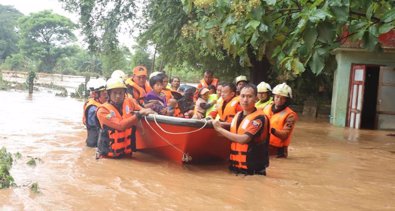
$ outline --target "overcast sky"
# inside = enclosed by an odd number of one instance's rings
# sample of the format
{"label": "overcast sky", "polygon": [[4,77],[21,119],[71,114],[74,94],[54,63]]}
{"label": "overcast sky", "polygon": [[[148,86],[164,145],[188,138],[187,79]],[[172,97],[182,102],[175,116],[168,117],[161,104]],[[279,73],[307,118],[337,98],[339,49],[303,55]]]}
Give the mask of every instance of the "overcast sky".
{"label": "overcast sky", "polygon": [[[79,17],[77,14],[73,14],[64,10],[61,3],[57,0],[0,0],[0,4],[3,5],[9,5],[13,6],[18,10],[24,14],[27,15],[31,13],[38,12],[44,10],[51,10],[56,13],[64,16],[72,20],[73,22],[78,23]],[[128,34],[121,34],[119,35],[120,41],[122,44],[130,48],[132,44],[134,44],[133,38]],[[77,35],[78,33],[77,31],[76,34],[79,39],[83,38],[82,37]],[[80,43],[82,43],[82,40],[79,40]]]}
{"label": "overcast sky", "polygon": [[71,19],[72,21],[77,23],[78,21],[78,16],[74,14],[74,15],[62,9],[62,7],[61,3],[56,0],[0,0],[0,4],[5,5],[9,5],[13,6],[18,10],[24,14],[27,15],[30,13],[32,13],[44,10],[53,10],[54,12],[67,17]]}

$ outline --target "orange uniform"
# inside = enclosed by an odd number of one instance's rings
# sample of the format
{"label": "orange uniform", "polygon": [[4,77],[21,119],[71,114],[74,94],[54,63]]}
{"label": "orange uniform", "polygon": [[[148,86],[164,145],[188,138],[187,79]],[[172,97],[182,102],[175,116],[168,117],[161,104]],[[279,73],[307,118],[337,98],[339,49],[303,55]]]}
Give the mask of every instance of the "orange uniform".
{"label": "orange uniform", "polygon": [[84,104],[83,108],[84,110],[82,122],[86,126],[87,132],[87,137],[86,142],[87,146],[92,147],[96,147],[97,145],[99,135],[99,131],[98,122],[97,118],[95,118],[96,125],[90,125],[88,120],[87,120],[89,115],[88,113],[91,107],[93,106],[97,108],[101,105],[101,103],[92,98],[88,99]]}
{"label": "orange uniform", "polygon": [[236,142],[231,142],[231,146],[230,159],[231,164],[230,169],[234,171],[239,172],[250,174],[265,174],[265,170],[269,165],[269,155],[268,151],[270,134],[269,133],[269,120],[264,114],[262,110],[255,110],[254,112],[244,117],[243,116],[243,112],[238,112],[233,120],[231,124],[230,132],[241,135],[246,134],[252,137],[251,141],[245,144],[243,144]]}
{"label": "orange uniform", "polygon": [[137,101],[141,106],[144,102],[144,98],[148,92],[150,92],[152,89],[147,81],[146,82],[144,87],[145,88],[141,87],[130,78],[125,81],[125,82],[128,91],[127,91],[133,98],[137,100]]}
{"label": "orange uniform", "polygon": [[89,107],[94,106],[98,107],[102,104],[98,102],[92,98],[90,98],[84,103],[83,108],[83,117],[82,121],[85,126],[90,127],[87,124],[87,112],[89,108]]}
{"label": "orange uniform", "polygon": [[240,96],[236,96],[229,101],[227,102],[223,101],[219,102],[218,107],[216,111],[211,112],[210,116],[212,116],[212,118],[215,118],[218,113],[219,119],[222,123],[223,122],[231,123],[236,113],[243,110],[239,103],[240,98],[238,97]]}
{"label": "orange uniform", "polygon": [[282,131],[289,132],[286,138],[281,138],[273,134],[270,136],[270,140],[271,154],[280,156],[281,157],[287,157],[287,152],[291,139],[291,135],[293,131],[294,124],[298,117],[294,111],[288,107],[276,113],[272,112],[273,104],[272,104],[265,107],[264,112],[270,119],[270,123],[271,131],[275,130],[276,131]]}
{"label": "orange uniform", "polygon": [[132,112],[136,110],[136,105],[131,98],[125,98],[122,106],[122,110],[120,111],[113,105],[109,103],[105,103],[101,105],[98,109],[97,114],[101,128],[100,136],[98,144],[98,151],[100,156],[111,157],[119,157],[125,155],[131,155],[132,153],[133,144],[135,143],[135,136],[136,128],[132,126],[137,123],[137,116]]}
{"label": "orange uniform", "polygon": [[199,84],[197,85],[197,89],[208,88],[209,85],[212,85],[216,87],[217,89],[218,81],[220,81],[216,78],[214,78],[211,83],[212,84],[207,84],[207,82],[203,79],[201,79]]}

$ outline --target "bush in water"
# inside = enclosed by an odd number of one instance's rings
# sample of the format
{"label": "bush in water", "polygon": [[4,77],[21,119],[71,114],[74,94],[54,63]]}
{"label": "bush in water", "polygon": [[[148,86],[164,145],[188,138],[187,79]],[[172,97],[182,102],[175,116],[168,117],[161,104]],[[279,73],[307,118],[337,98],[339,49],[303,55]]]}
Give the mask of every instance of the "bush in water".
{"label": "bush in water", "polygon": [[30,189],[32,192],[36,193],[40,193],[39,186],[37,182],[35,182],[31,184]]}
{"label": "bush in water", "polygon": [[14,184],[14,180],[9,171],[11,169],[13,161],[12,154],[8,152],[7,151],[4,147],[0,149],[0,189],[7,188]]}

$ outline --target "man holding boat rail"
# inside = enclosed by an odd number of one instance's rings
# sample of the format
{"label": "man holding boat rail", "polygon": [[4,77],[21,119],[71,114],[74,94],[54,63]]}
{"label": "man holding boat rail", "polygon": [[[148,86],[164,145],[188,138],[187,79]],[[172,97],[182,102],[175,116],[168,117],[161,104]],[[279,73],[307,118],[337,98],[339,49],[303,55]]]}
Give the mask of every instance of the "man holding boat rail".
{"label": "man holding boat rail", "polygon": [[132,156],[132,146],[135,140],[135,132],[132,128],[142,116],[154,113],[151,109],[143,108],[137,112],[133,112],[138,108],[135,102],[130,98],[126,97],[125,93],[127,89],[121,78],[110,78],[107,82],[106,88],[109,98],[108,102],[105,103],[100,106],[97,111],[97,116],[101,127],[97,150],[98,150],[98,157],[107,157],[116,158],[124,156]]}
{"label": "man holding boat rail", "polygon": [[215,130],[227,138],[231,141],[230,164],[229,169],[237,174],[241,173],[248,175],[252,175],[256,174],[261,175],[266,175],[266,169],[269,165],[269,151],[268,153],[270,135],[269,133],[270,127],[268,119],[261,109],[256,109],[255,104],[257,97],[257,89],[255,85],[251,84],[247,84],[240,90],[240,104],[243,109],[244,110],[237,113],[231,122],[230,131],[227,130],[221,127],[221,123],[215,119],[212,123]]}

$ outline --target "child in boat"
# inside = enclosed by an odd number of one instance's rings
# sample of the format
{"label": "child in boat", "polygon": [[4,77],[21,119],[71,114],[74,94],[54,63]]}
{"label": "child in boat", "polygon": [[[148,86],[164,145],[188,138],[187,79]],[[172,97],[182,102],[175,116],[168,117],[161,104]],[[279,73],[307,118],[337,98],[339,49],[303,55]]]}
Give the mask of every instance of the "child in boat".
{"label": "child in boat", "polygon": [[[208,88],[209,90],[208,103],[212,105],[207,109],[206,110],[205,116],[207,117],[212,111],[216,110],[216,106],[218,99],[218,95],[217,95],[215,86],[211,85],[209,85]],[[220,86],[219,84],[218,86]]]}
{"label": "child in boat", "polygon": [[180,110],[184,117],[185,118],[191,118],[193,115],[193,113],[195,105],[193,97],[196,90],[196,88],[194,87],[185,87],[185,90],[180,88],[184,88],[184,87],[180,87],[178,91],[184,95],[178,101],[178,106]]}
{"label": "child in boat", "polygon": [[205,118],[206,110],[215,104],[216,103],[208,103],[209,93],[209,89],[205,88],[204,88],[199,91],[199,97],[196,103],[194,111],[194,114],[192,118],[196,119],[200,119]]}
{"label": "child in boat", "polygon": [[165,97],[162,91],[163,89],[163,78],[164,78],[162,74],[158,74],[160,75],[153,76],[149,81],[151,88],[152,86],[152,91],[151,91],[145,96],[144,101],[144,107],[146,108],[150,108],[159,114],[164,115],[173,116],[174,114],[174,109],[176,106],[176,100],[172,99],[167,102]]}

